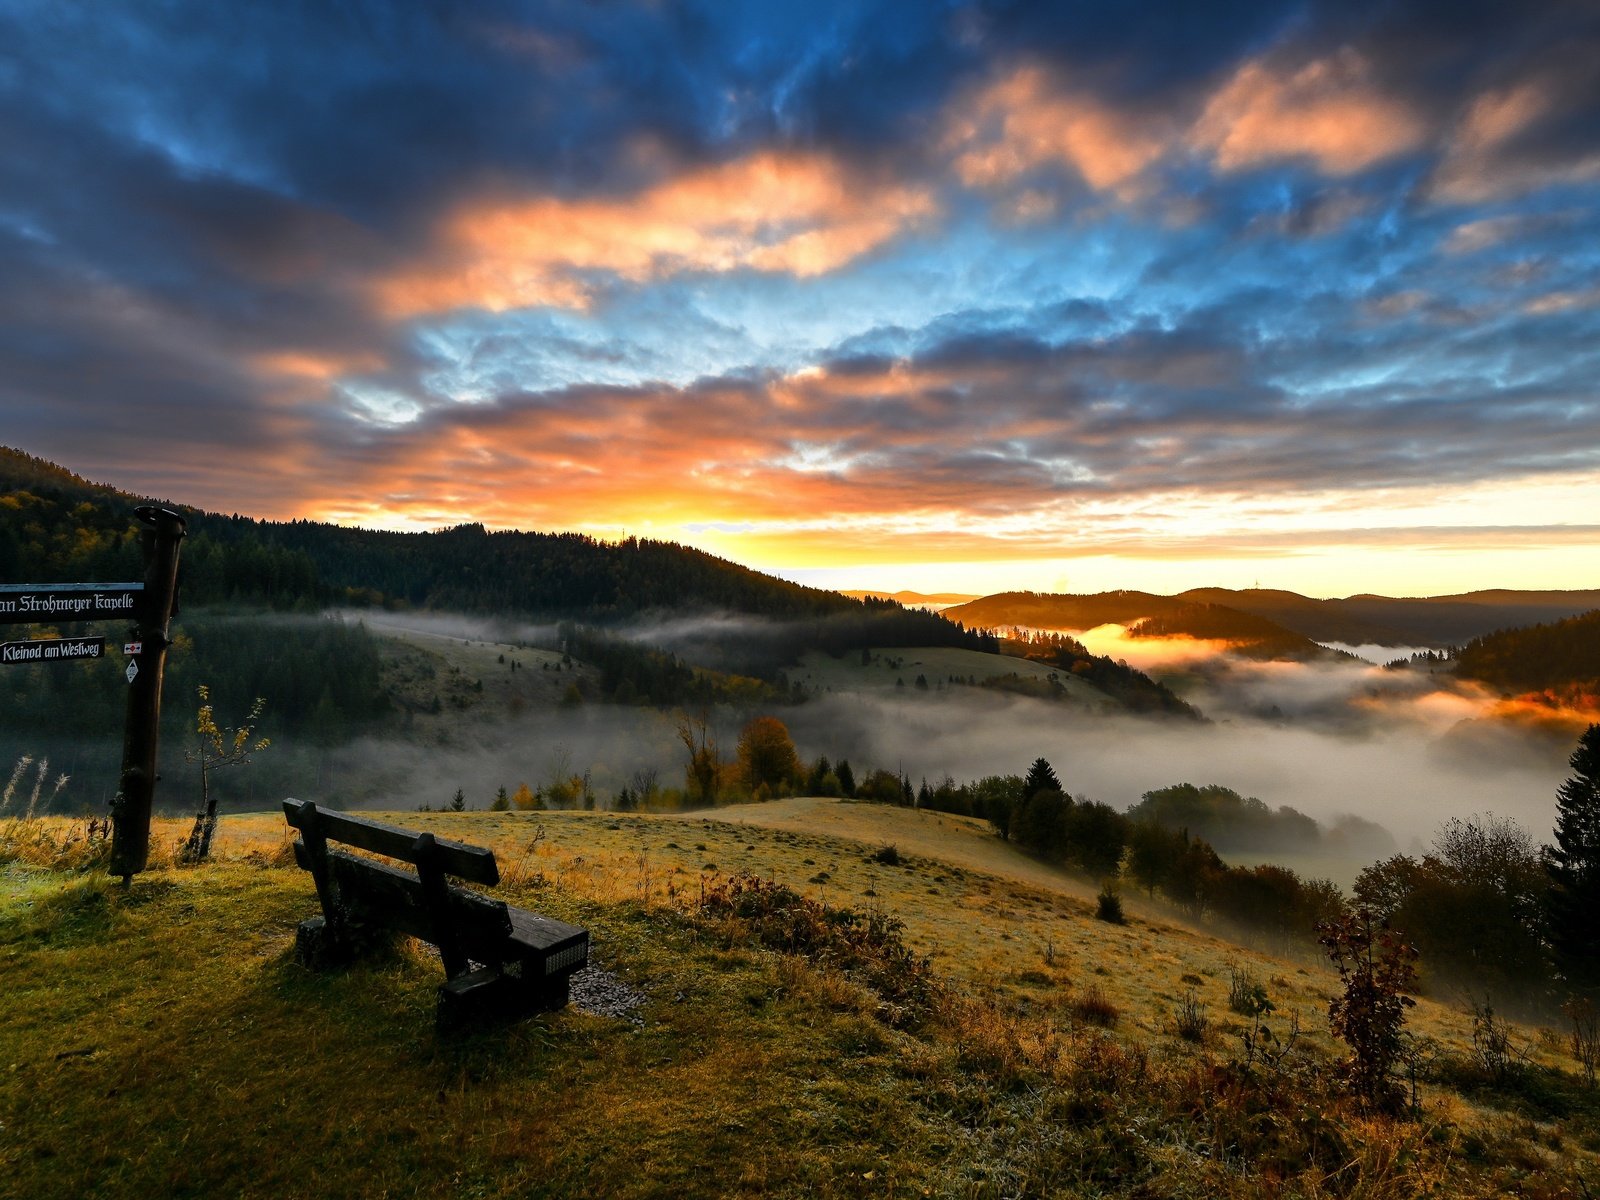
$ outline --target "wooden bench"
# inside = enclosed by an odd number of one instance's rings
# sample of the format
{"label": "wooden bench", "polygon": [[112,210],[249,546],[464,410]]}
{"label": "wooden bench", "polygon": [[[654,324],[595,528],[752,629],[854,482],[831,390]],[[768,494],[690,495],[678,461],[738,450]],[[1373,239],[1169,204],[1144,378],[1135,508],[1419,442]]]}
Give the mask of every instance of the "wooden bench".
{"label": "wooden bench", "polygon": [[[407,831],[368,818],[318,808],[312,803],[289,799],[283,805],[287,823],[300,832],[294,848],[298,864],[311,873],[324,914],[299,924],[296,951],[302,963],[315,968],[350,961],[398,931],[437,945],[448,977],[439,992],[438,1020],[441,1028],[452,1028],[481,1017],[513,1018],[566,1005],[570,974],[588,965],[589,931],[535,914],[449,882],[450,877],[491,887],[500,881],[492,850]],[[416,873],[328,846],[334,841],[411,865]]]}

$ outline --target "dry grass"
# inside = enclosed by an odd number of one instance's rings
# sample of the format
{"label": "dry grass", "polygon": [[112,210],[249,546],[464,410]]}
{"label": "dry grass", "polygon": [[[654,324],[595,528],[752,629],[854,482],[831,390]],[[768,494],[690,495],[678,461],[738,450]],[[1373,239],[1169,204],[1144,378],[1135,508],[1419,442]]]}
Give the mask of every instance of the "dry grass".
{"label": "dry grass", "polygon": [[[334,1194],[633,1195],[1264,1196],[1579,1195],[1579,1178],[1596,1188],[1600,1125],[1579,1091],[1517,1096],[1426,1084],[1421,1122],[1368,1122],[1327,1091],[1325,1005],[1334,977],[1318,963],[1258,955],[1181,924],[1131,898],[1125,927],[1094,920],[1091,888],[1021,857],[960,818],[810,801],[699,816],[580,814],[400,814],[401,823],[497,848],[506,892],[553,915],[589,924],[603,959],[649,996],[643,1030],[570,1011],[450,1048],[430,1034],[437,963],[415,951],[338,976],[308,976],[287,956],[295,922],[316,907],[308,879],[291,869],[281,817],[224,818],[213,866],[153,870],[124,894],[98,877],[16,860],[0,876],[0,963],[10,1002],[0,1014],[0,1167],[18,1194]],[[911,951],[930,955],[943,982],[920,1025],[894,1028],[873,988],[817,957],[782,956],[685,918],[735,870],[751,870],[830,905],[878,909],[902,921]],[[1297,1009],[1308,1034],[1279,1068],[1240,1067],[1238,1022],[1223,1018],[1187,1042],[1175,1022],[1186,1001],[1226,1018],[1231,966],[1247,970],[1271,994],[1280,1028]],[[1470,1046],[1470,1016],[1424,1000],[1411,1025],[1455,1052]],[[1525,1032],[1536,1064],[1576,1074],[1563,1040]],[[187,822],[157,822],[159,844],[176,845]],[[870,862],[872,849],[893,842],[900,866]],[[1110,1030],[1086,1010],[1115,1013]]]}

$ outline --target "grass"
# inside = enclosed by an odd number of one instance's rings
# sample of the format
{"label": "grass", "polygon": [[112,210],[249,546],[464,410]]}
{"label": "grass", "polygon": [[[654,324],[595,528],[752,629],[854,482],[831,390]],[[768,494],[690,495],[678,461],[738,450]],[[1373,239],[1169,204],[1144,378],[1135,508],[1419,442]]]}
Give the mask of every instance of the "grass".
{"label": "grass", "polygon": [[[125,892],[92,872],[50,869],[17,858],[0,870],[0,1176],[14,1195],[921,1196],[1409,1196],[1418,1194],[1576,1196],[1599,1185],[1600,1119],[1587,1089],[1535,1085],[1576,1072],[1557,1041],[1524,1032],[1543,1066],[1510,1098],[1471,1082],[1426,1085],[1421,1122],[1369,1121],[1328,1092],[1324,1006],[1332,975],[1317,964],[1264,957],[1178,924],[1130,899],[1127,926],[1095,921],[1091,888],[1062,876],[1057,887],[993,839],[920,813],[815,803],[766,806],[768,821],[598,814],[401,814],[400,822],[497,847],[508,897],[592,929],[599,958],[647,996],[642,1027],[571,1010],[458,1041],[437,1041],[431,1023],[438,962],[414,946],[344,973],[313,975],[290,955],[295,923],[316,910],[308,877],[286,865],[281,818],[224,818],[217,864],[152,870]],[[764,947],[762,921],[698,911],[740,869],[809,895],[806,930],[822,929],[821,903],[902,920],[908,952],[933,960],[933,991],[915,1012],[888,1016],[871,977],[808,933],[789,955]],[[1186,1041],[1173,1024],[1185,999],[1226,1014],[1231,965],[1250,970],[1285,1014],[1298,1007],[1310,1035],[1280,1071],[1241,1067],[1228,1020]],[[1424,1000],[1412,1025],[1464,1050],[1471,1017]],[[184,821],[157,822],[164,847],[182,837]],[[868,861],[886,843],[899,848],[899,867]]]}
{"label": "grass", "polygon": [[[1043,682],[1055,674],[1066,695],[1079,706],[1097,711],[1116,711],[1121,707],[1098,689],[1080,679],[1042,663],[1008,656],[944,647],[874,649],[871,663],[862,664],[860,652],[846,653],[837,658],[815,650],[802,657],[800,668],[789,675],[817,693],[838,692],[890,693],[906,697],[937,697],[940,682],[947,688],[966,687],[967,679],[984,680],[1012,674]],[[923,693],[913,685],[917,675],[925,676],[929,690]],[[962,682],[950,684],[951,676]]]}

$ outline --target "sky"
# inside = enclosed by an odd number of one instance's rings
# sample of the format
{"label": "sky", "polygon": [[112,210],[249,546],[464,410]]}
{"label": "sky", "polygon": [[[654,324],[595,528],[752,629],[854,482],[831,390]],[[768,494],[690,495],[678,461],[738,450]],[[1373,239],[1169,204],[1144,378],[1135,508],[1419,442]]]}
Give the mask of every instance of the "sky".
{"label": "sky", "polygon": [[1600,585],[1600,4],[1576,2],[912,3],[137,3],[0,0],[0,441],[119,487],[220,511],[411,529],[468,523],[674,540],[818,586],[966,592],[1263,585],[1325,595]]}

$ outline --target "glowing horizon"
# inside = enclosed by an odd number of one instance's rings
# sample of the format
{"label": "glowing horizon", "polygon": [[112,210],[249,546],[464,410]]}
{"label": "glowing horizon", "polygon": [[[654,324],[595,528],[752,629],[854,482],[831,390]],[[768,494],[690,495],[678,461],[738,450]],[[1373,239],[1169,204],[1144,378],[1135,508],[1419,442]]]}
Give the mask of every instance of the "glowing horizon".
{"label": "glowing horizon", "polygon": [[[971,592],[1264,585],[1315,595],[1448,593],[1491,587],[1600,588],[1600,110],[1589,80],[1600,31],[1560,4],[1522,6],[1518,32],[1399,4],[1351,18],[1283,3],[1220,15],[1174,4],[1156,20],[1076,10],[1049,13],[840,5],[802,20],[766,5],[717,5],[690,29],[649,4],[603,13],[532,6],[491,22],[378,5],[365,33],[317,10],[184,11],[182,39],[141,7],[0,19],[27,70],[0,77],[15,170],[0,182],[0,412],[7,442],[115,486],[224,511],[414,530],[461,523],[675,540],[772,573],[831,586]],[[257,48],[236,73],[238,38]]]}

